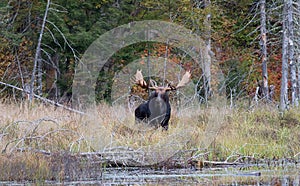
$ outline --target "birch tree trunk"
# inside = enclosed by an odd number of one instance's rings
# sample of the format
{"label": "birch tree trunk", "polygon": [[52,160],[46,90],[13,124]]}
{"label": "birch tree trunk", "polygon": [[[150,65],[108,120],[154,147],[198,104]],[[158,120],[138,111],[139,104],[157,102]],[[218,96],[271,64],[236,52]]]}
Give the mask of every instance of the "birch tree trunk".
{"label": "birch tree trunk", "polygon": [[[40,59],[41,57],[41,44],[44,31],[45,25],[47,18],[48,13],[50,4],[50,0],[47,0],[47,3],[45,11],[44,16],[42,23],[41,29],[37,45],[34,61],[34,65],[33,67],[31,79],[30,84],[30,91],[29,100],[31,103],[34,95],[34,91],[35,77],[37,69],[41,67],[42,60]],[[40,90],[43,87],[39,87]],[[39,83],[41,83],[40,81]]]}
{"label": "birch tree trunk", "polygon": [[261,24],[261,29],[260,27],[261,34],[261,38],[260,42],[262,55],[261,57],[262,63],[262,74],[263,80],[262,93],[262,97],[268,101],[269,99],[268,80],[267,61],[267,38],[266,19],[266,12],[265,7],[266,1],[264,0],[260,0],[260,12],[261,20],[260,18]]}
{"label": "birch tree trunk", "polygon": [[287,17],[288,5],[291,0],[286,0],[284,1],[283,14],[283,31],[282,50],[282,71],[281,84],[280,103],[279,108],[282,112],[283,111],[287,108],[288,100],[288,57],[288,22]]}

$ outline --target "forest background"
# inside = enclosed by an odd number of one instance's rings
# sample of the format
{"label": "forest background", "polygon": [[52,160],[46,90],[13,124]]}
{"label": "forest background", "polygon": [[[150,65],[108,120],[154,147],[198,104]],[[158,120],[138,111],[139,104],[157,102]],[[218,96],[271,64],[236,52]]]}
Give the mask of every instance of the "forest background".
{"label": "forest background", "polygon": [[[198,1],[191,0],[177,1],[164,0],[160,1],[117,0],[85,1],[66,0],[38,1],[9,0],[0,2],[1,11],[0,24],[1,29],[0,34],[0,72],[1,82],[16,86],[59,103],[66,103],[71,99],[74,70],[84,52],[92,42],[104,33],[118,26],[135,21],[148,20],[163,20],[181,25],[193,31],[204,39],[208,48],[208,66],[212,63],[219,65],[225,77],[223,84],[226,88],[227,96],[234,100],[252,99],[256,96],[280,103],[280,109],[286,109],[288,105],[298,105],[300,76],[298,74],[300,70],[299,53],[299,2],[274,0],[266,2],[262,0],[258,1],[248,0],[236,1],[210,0]],[[136,59],[150,55],[167,58],[171,61],[192,70],[193,78],[195,82],[200,78],[203,82],[197,85],[197,93],[200,99],[209,97],[211,83],[210,72],[205,72],[198,68],[189,66],[189,59],[183,55],[181,51],[165,44],[144,42],[125,47],[113,56],[100,72],[97,84],[97,101],[104,100],[111,102],[111,91],[114,74],[120,71],[125,66]],[[22,98],[22,92],[1,85],[1,97],[8,97],[16,99]],[[273,87],[272,98],[268,95]],[[261,91],[257,91],[257,86],[261,86]]]}
{"label": "forest background", "polygon": [[[0,138],[0,167],[8,167],[0,173],[0,180],[52,180],[77,179],[82,175],[81,168],[72,157],[83,163],[87,171],[93,171],[84,158],[95,155],[97,163],[90,163],[97,168],[112,166],[175,166],[181,167],[194,166],[215,166],[238,162],[256,164],[260,160],[269,166],[271,161],[286,162],[293,160],[295,166],[299,165],[300,149],[300,116],[298,107],[300,95],[300,0],[105,0],[0,0],[0,7]],[[146,20],[163,21],[183,26],[203,39],[203,47],[199,54],[202,61],[195,61],[183,51],[165,42],[142,42],[130,45],[119,50],[105,63],[98,76],[95,90],[96,100],[99,104],[94,108],[95,114],[86,115],[72,107],[72,89],[75,70],[85,52],[94,41],[106,32],[123,25],[127,25]],[[171,92],[172,116],[170,120],[170,127],[167,132],[159,130],[139,131],[134,122],[134,113],[128,114],[128,108],[134,111],[130,105],[114,105],[119,98],[112,97],[120,90],[120,97],[130,102],[133,97],[135,103],[144,101],[148,94],[132,83],[130,78],[124,78],[131,64],[148,65],[154,66],[159,62],[152,59],[162,59],[191,72],[192,94],[187,97],[184,91]],[[219,93],[225,93],[227,98],[225,104],[213,101]],[[160,68],[161,72],[178,77],[166,68]],[[161,84],[164,74],[162,73],[157,77],[151,77]],[[220,69],[223,77],[218,82],[214,80]],[[70,165],[78,168],[77,173],[68,172]],[[189,100],[191,105],[180,104],[179,100]],[[153,74],[143,71],[146,78]],[[131,85],[130,87],[123,86],[124,82]],[[53,107],[43,102],[52,103]],[[117,158],[109,155],[118,154]],[[124,76],[117,78],[122,72]],[[126,77],[134,77],[134,73]]]}

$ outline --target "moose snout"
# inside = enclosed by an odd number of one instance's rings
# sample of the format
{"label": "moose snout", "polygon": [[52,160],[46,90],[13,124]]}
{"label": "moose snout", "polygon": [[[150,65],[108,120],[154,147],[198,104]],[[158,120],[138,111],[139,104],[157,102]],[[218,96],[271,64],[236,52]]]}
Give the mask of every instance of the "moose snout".
{"label": "moose snout", "polygon": [[161,94],[158,94],[157,98],[155,99],[158,101],[162,101],[163,100]]}

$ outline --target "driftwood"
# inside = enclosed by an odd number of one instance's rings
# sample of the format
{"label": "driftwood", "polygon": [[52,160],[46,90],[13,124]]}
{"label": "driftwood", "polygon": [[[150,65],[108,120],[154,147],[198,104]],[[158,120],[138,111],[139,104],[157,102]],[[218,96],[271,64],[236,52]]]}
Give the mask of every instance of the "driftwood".
{"label": "driftwood", "polygon": [[127,147],[115,147],[100,152],[84,152],[80,153],[62,152],[52,152],[44,150],[29,148],[17,148],[16,151],[19,152],[31,152],[41,154],[45,156],[51,157],[63,155],[63,156],[67,156],[81,160],[87,161],[91,164],[99,164],[108,166],[113,167],[138,167],[142,168],[153,167],[181,168],[193,168],[200,169],[206,167],[232,167],[267,166],[282,166],[290,164],[297,164],[299,160],[291,159],[254,159],[246,160],[250,157],[245,156],[245,160],[241,161],[241,158],[238,158],[238,161],[213,161],[205,160],[206,156],[209,152],[203,153],[201,157],[198,156],[197,159],[193,159],[193,157],[190,157],[190,151],[180,151],[176,154],[169,158],[155,164],[150,165],[143,161],[146,157],[144,152]]}
{"label": "driftwood", "polygon": [[[155,164],[151,165],[147,164],[144,160],[147,158],[144,152],[127,147],[115,147],[99,152],[90,152],[74,153],[66,152],[61,154],[67,155],[74,158],[74,157],[78,160],[87,160],[91,164],[100,164],[105,165],[111,167],[138,167],[142,168],[151,167],[156,167],[179,168],[191,168],[200,169],[206,167],[217,167],[240,166],[246,166],[249,162],[239,162],[235,161],[231,162],[223,161],[213,161],[205,160],[205,156],[211,152],[202,153],[200,157],[199,154],[196,159],[194,157],[190,157],[191,153],[190,151],[180,151],[176,154],[169,158]],[[41,154],[49,157],[58,155],[58,153],[54,153],[44,150],[35,149],[31,148],[18,148],[16,152],[31,152]]]}

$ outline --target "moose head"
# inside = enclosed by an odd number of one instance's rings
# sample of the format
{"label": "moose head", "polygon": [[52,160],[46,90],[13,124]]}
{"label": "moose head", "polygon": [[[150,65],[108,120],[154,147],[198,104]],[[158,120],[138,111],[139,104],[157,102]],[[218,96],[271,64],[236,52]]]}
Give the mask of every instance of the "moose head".
{"label": "moose head", "polygon": [[150,87],[146,82],[143,77],[141,70],[137,70],[137,72],[135,76],[135,80],[136,84],[144,88],[152,90],[151,94],[146,102],[139,105],[135,110],[135,118],[136,122],[143,122],[149,124],[149,125],[158,127],[159,125],[163,127],[166,131],[168,128],[168,124],[171,114],[171,105],[170,107],[168,92],[173,91],[185,86],[189,82],[191,74],[189,71],[186,72],[177,86],[172,86],[170,83],[166,86],[157,86],[157,83],[153,80],[150,79]]}

